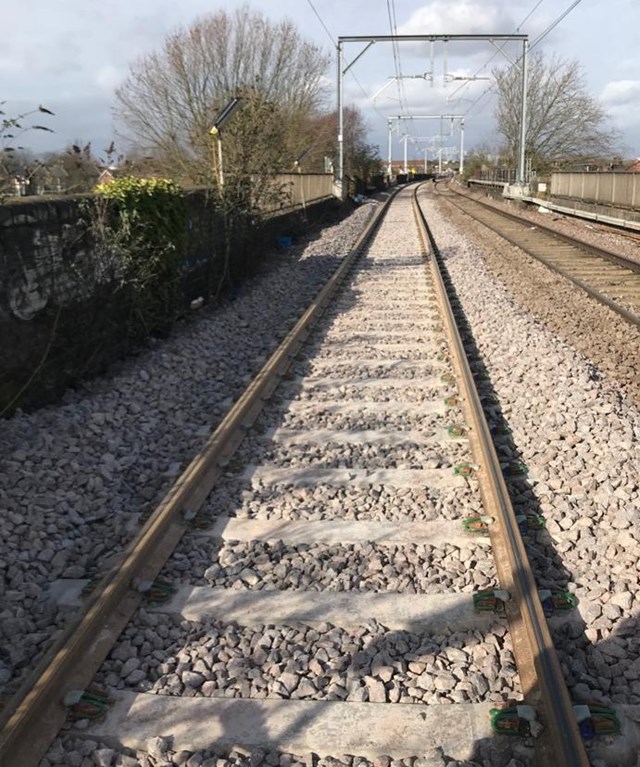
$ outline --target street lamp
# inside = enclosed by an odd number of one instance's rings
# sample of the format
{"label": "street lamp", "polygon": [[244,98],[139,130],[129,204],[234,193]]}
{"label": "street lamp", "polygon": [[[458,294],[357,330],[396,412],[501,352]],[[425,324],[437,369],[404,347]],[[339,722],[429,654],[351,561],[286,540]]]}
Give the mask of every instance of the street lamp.
{"label": "street lamp", "polygon": [[[220,190],[222,190],[224,183],[222,153],[222,139],[220,131],[229,119],[242,100],[242,97],[237,96],[231,99],[215,119],[209,133],[216,140],[217,146],[217,167],[218,185]],[[214,166],[216,165],[214,152]]]}
{"label": "street lamp", "polygon": [[298,173],[301,173],[301,163],[304,158],[310,151],[311,147],[307,147],[297,157],[294,162],[294,167]]}

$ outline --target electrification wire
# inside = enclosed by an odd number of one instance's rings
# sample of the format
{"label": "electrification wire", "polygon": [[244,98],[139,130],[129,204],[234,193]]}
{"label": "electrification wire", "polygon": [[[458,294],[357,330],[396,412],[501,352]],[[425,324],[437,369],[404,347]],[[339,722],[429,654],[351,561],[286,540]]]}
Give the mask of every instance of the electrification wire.
{"label": "electrification wire", "polygon": [[[503,51],[507,43],[506,42],[496,50],[495,50],[491,57],[471,76],[476,77],[487,68],[492,61]],[[520,22],[516,28],[515,33],[519,33],[520,29],[535,12],[544,1],[545,0],[538,0],[534,6]],[[449,100],[458,93],[469,87],[471,80],[460,85],[457,89],[453,91]]]}
{"label": "electrification wire", "polygon": [[545,30],[534,40],[530,47],[533,47],[543,40],[575,7],[583,0],[575,0],[575,2],[568,8]]}
{"label": "electrification wire", "polygon": [[371,108],[381,117],[386,121],[388,120],[388,116],[379,110],[375,105],[370,94],[366,90],[362,84],[358,79],[353,71],[349,69],[349,73],[358,86],[365,97],[371,104]]}
{"label": "electrification wire", "polygon": [[[533,49],[538,44],[576,7],[583,0],[575,0],[569,7],[546,28],[529,46],[529,50]],[[496,86],[495,82],[485,90],[467,109],[463,116],[467,116],[472,109],[486,96],[493,91]],[[522,55],[508,68],[511,69],[515,66],[517,66],[522,59]]]}
{"label": "electrification wire", "polygon": [[337,43],[335,39],[331,33],[323,20],[313,4],[312,0],[306,0],[314,13],[335,47],[337,47]]}
{"label": "electrification wire", "polygon": [[[396,77],[399,78],[401,73],[400,68],[398,44],[396,40],[392,40],[392,51],[393,53]],[[394,14],[391,0],[387,0],[387,8],[390,31],[392,36],[395,36]],[[398,89],[399,87],[399,81],[398,83]]]}
{"label": "electrification wire", "polygon": [[520,29],[533,14],[544,1],[545,0],[539,0],[532,9],[519,24],[516,29],[516,33],[518,33]]}
{"label": "electrification wire", "polygon": [[[311,0],[306,0],[311,8],[333,44],[337,47],[337,43],[330,31]],[[371,101],[371,96],[367,92],[358,79],[353,71],[349,70],[348,72],[357,84],[365,97],[369,101]],[[379,116],[386,120],[388,118],[373,105],[373,109],[377,112]]]}
{"label": "electrification wire", "polygon": [[[311,8],[333,44],[337,49],[337,42],[333,36],[311,0],[306,0]],[[371,96],[366,91],[352,70],[349,70],[348,74],[350,74],[357,84],[365,97],[369,101],[371,101]],[[387,120],[387,116],[380,112],[373,104],[373,108],[383,120]]]}
{"label": "electrification wire", "polygon": [[[398,65],[402,95],[403,98],[406,98],[402,65],[399,42],[395,39],[398,61]],[[395,0],[391,0],[391,5],[393,20],[393,33],[397,38],[398,32],[397,16],[396,11]]]}
{"label": "electrification wire", "polygon": [[[397,40],[393,39],[392,42],[392,50],[393,54],[397,88],[400,105],[400,111],[404,113],[402,73],[400,62],[399,47]],[[387,7],[390,30],[392,36],[396,36],[395,11],[395,7],[392,0],[387,0]]]}

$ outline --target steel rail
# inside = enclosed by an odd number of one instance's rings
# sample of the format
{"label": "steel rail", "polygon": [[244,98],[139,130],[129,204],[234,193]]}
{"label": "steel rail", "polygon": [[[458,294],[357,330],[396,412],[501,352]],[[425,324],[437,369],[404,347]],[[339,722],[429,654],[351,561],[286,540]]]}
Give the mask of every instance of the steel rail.
{"label": "steel rail", "polygon": [[469,433],[470,444],[479,465],[478,477],[485,508],[494,521],[490,526],[490,536],[500,584],[510,595],[506,608],[517,665],[526,702],[538,709],[544,729],[535,742],[536,757],[539,764],[557,767],[589,767],[589,762],[576,722],[568,692],[538,594],[536,585],[489,429],[448,297],[442,273],[443,267],[437,245],[418,201],[419,185],[414,192],[415,214],[420,226],[426,250],[432,254],[429,262],[443,315],[467,422],[471,425]]}
{"label": "steel rail", "polygon": [[[551,260],[531,251],[518,239],[506,233],[497,231],[471,211],[460,205],[454,200],[443,198],[463,212],[482,224],[550,269],[576,285],[597,301],[608,307],[620,315],[629,323],[640,327],[640,315],[636,314],[591,286],[580,278],[573,275],[566,269],[556,264]],[[572,238],[568,235],[561,234],[558,238],[581,249],[585,248],[593,251],[593,255],[604,258],[609,261],[622,260],[618,265],[624,268],[630,268],[629,263],[634,264],[632,271],[640,273],[640,264],[608,252],[586,243],[578,238]],[[466,196],[461,195],[472,202],[485,207],[498,216],[512,220],[525,225],[532,225],[529,220],[523,219],[512,213],[498,210],[494,207],[483,202]],[[545,226],[535,224],[536,228],[558,235],[553,229],[549,229]]]}
{"label": "steel rail", "polygon": [[36,767],[64,723],[67,713],[63,700],[68,691],[85,689],[143,599],[134,586],[139,580],[153,580],[190,525],[189,519],[203,504],[232,454],[242,440],[247,429],[255,419],[341,283],[379,226],[394,196],[395,191],[374,216],[349,253],[216,429],[207,442],[171,488],[131,543],[127,546],[120,559],[103,579],[92,597],[76,619],[63,633],[2,712],[0,736],[0,764],[15,767]]}
{"label": "steel rail", "polygon": [[456,195],[486,208],[501,216],[526,225],[531,228],[532,224],[536,229],[549,234],[555,238],[573,245],[604,259],[636,273],[640,273],[640,263],[581,239],[558,231],[544,224],[525,219],[510,211],[502,210],[484,200],[476,199],[456,188],[447,187]]}

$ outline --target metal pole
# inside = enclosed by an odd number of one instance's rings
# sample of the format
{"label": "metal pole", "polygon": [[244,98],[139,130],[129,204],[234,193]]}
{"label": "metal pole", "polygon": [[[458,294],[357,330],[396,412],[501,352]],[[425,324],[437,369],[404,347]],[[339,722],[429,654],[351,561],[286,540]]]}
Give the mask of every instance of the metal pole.
{"label": "metal pole", "polygon": [[212,135],[211,155],[212,167],[212,182],[219,181],[219,178],[217,168],[217,163],[216,140]]}
{"label": "metal pole", "polygon": [[343,55],[342,42],[339,41],[337,47],[338,88],[338,174],[337,181],[340,199],[344,199],[344,151],[343,130],[344,126],[343,122],[344,118],[343,111]]}
{"label": "metal pole", "polygon": [[404,174],[408,174],[407,157],[407,153],[408,135],[403,136],[404,146]]}
{"label": "metal pole", "polygon": [[439,148],[438,153],[438,173],[441,174],[442,172],[442,148]]}
{"label": "metal pole", "polygon": [[427,158],[428,150],[429,149],[425,148],[424,153],[424,172],[426,175],[427,171]]}
{"label": "metal pole", "polygon": [[222,141],[220,136],[218,134],[217,138],[218,150],[218,169],[219,185],[221,191],[224,185],[223,167],[222,160]]}
{"label": "metal pole", "polygon": [[387,174],[390,182],[392,175],[392,126],[391,119],[388,119],[388,159]]}
{"label": "metal pole", "polygon": [[459,175],[462,176],[464,169],[464,120],[460,120],[460,148],[459,171]]}
{"label": "metal pole", "polygon": [[518,182],[523,185],[526,183],[525,172],[525,153],[526,131],[527,109],[527,64],[528,40],[524,39],[523,44],[522,67],[522,95],[521,118],[520,145],[520,149],[518,167]]}

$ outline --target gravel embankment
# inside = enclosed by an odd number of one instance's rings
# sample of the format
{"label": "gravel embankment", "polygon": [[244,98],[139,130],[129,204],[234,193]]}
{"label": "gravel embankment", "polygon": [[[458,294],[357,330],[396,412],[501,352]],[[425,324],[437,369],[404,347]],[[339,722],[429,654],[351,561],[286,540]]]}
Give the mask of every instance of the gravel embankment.
{"label": "gravel embankment", "polygon": [[138,515],[153,508],[221,419],[233,399],[238,396],[356,240],[378,203],[370,202],[355,210],[349,217],[283,254],[271,253],[259,274],[242,286],[235,300],[208,309],[180,325],[167,341],[154,342],[137,356],[112,366],[108,374],[66,394],[61,403],[30,414],[19,413],[3,423],[0,432],[0,534],[4,545],[0,562],[0,693],[12,691],[64,625],[66,614],[48,601],[47,584],[57,578],[80,578],[102,572],[136,532]]}
{"label": "gravel embankment", "polygon": [[[569,345],[585,358],[596,368],[589,374],[596,377],[605,376],[611,386],[640,407],[640,328],[634,327],[613,311],[590,298],[570,282],[552,272],[543,265],[489,232],[487,228],[469,220],[447,206],[442,208],[447,218],[458,225],[482,248],[484,261],[491,275],[506,287],[509,295],[505,300],[515,303],[538,318],[551,333]],[[638,254],[638,245],[623,242],[627,249],[619,251],[626,256],[633,247]],[[502,311],[503,307],[493,302],[494,309]],[[594,234],[594,239],[598,245],[600,234]],[[610,243],[603,242],[604,247],[615,247]],[[615,237],[620,240],[619,236],[606,234],[605,238]],[[542,215],[529,212],[529,216]]]}
{"label": "gravel embankment", "polygon": [[476,191],[470,195],[499,206],[514,210],[517,214],[567,235],[581,239],[592,244],[619,254],[640,263],[640,235],[636,232],[626,235],[618,232],[614,229],[588,220],[563,214],[549,209],[542,210],[532,205],[519,205],[515,202],[492,197],[488,197],[484,194]]}
{"label": "gravel embankment", "polygon": [[517,511],[541,511],[547,521],[547,532],[529,538],[530,553],[540,582],[568,590],[576,595],[587,627],[566,626],[555,633],[563,668],[575,699],[640,704],[640,645],[638,638],[640,603],[640,493],[638,469],[640,462],[640,420],[637,369],[640,352],[638,334],[604,308],[594,305],[577,289],[563,284],[539,266],[503,243],[495,248],[495,238],[478,234],[478,226],[463,224],[474,240],[451,224],[449,208],[429,202],[430,222],[454,282],[504,416],[511,428],[513,441],[529,469],[527,481],[531,491],[516,500]]}

